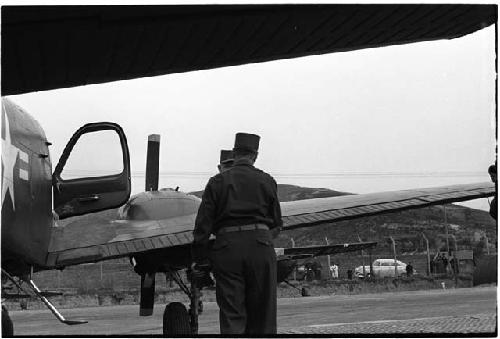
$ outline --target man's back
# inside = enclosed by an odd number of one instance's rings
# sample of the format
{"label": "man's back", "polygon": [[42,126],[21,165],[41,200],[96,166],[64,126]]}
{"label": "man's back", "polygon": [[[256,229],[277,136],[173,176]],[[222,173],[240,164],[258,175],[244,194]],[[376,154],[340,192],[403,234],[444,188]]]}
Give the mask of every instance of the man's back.
{"label": "man's back", "polygon": [[206,248],[210,234],[215,234],[216,238],[211,250],[210,256],[216,281],[216,297],[219,308],[219,315],[221,334],[242,334],[253,335],[276,334],[276,310],[277,306],[276,285],[277,281],[276,254],[274,250],[271,230],[278,230],[282,225],[280,205],[277,196],[277,184],[271,176],[253,167],[258,154],[259,136],[245,133],[237,133],[235,140],[235,145],[233,149],[234,161],[233,166],[210,179],[205,189],[195,223],[193,249],[193,258],[197,263],[204,259],[200,249]]}
{"label": "man's back", "polygon": [[272,229],[278,222],[281,217],[276,193],[277,187],[276,183],[272,177],[266,173],[254,167],[250,164],[244,161],[236,161],[231,169],[219,174],[212,178],[214,190],[214,195],[218,202],[214,224],[214,231],[226,226],[232,226],[243,225],[251,223],[262,223],[267,225]]}

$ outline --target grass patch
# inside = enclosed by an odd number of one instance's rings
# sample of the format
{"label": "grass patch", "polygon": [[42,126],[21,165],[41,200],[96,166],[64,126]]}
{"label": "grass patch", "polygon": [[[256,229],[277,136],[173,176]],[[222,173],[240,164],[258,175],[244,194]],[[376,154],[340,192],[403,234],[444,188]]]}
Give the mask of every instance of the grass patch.
{"label": "grass patch", "polygon": [[[446,276],[437,277],[416,276],[412,277],[370,279],[362,280],[358,279],[354,280],[342,279],[321,280],[304,283],[292,281],[298,288],[306,287],[311,296],[332,295],[349,295],[422,290],[443,289],[443,283],[446,289],[455,288],[455,280]],[[114,289],[110,287],[100,289],[88,289],[84,292],[80,289],[71,289],[64,295],[50,298],[51,302],[57,307],[61,309],[83,307],[108,306],[115,305],[139,305],[140,295],[139,289]],[[188,303],[190,299],[177,287],[168,287],[158,286],[155,295],[155,304],[159,307],[174,301]],[[278,298],[302,297],[300,291],[282,282],[278,287]],[[206,302],[215,302],[215,287],[202,289],[202,300]],[[46,306],[35,298],[27,299],[27,309],[42,309]],[[461,276],[457,281],[457,287],[472,287],[472,282],[470,276]],[[21,310],[21,301],[9,300],[5,303],[9,310]]]}

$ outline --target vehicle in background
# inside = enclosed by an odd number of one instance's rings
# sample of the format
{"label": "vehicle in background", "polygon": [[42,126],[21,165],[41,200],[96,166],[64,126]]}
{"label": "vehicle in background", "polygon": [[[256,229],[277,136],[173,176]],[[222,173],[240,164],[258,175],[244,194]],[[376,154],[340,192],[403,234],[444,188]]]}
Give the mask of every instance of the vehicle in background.
{"label": "vehicle in background", "polygon": [[[394,259],[375,259],[372,265],[373,269],[372,275],[377,278],[384,277],[395,277],[396,275],[395,264]],[[370,265],[366,265],[363,273],[363,266],[359,266],[355,268],[355,272],[354,274],[356,278],[364,278],[366,273],[366,276],[370,276]],[[406,264],[396,259],[397,267],[397,276],[406,276]],[[413,274],[417,273],[413,269]]]}

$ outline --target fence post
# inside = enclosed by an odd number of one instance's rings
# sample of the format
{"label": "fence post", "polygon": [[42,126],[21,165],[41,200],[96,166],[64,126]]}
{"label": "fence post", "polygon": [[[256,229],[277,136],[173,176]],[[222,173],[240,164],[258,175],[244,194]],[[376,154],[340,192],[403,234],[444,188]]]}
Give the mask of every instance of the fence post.
{"label": "fence post", "polygon": [[454,234],[451,234],[454,240],[454,256],[453,254],[454,263],[452,268],[453,270],[455,283],[455,287],[458,287],[458,261],[456,256],[458,248],[457,245],[457,240]]}
{"label": "fence post", "polygon": [[430,259],[429,242],[427,238],[423,232],[422,235],[426,242],[427,261],[427,275],[430,276],[431,274]]}
{"label": "fence post", "polygon": [[372,252],[372,248],[370,248],[368,249],[369,257],[370,273],[370,278],[371,278],[375,277],[373,275],[373,267]]}
{"label": "fence post", "polygon": [[487,250],[487,254],[490,255],[489,242],[489,240],[485,231],[485,245]]}
{"label": "fence post", "polygon": [[[364,258],[364,252],[365,251],[361,250],[362,261],[363,277],[366,278],[366,272]],[[363,242],[362,241],[360,237],[359,234],[357,235],[359,242]]]}
{"label": "fence post", "polygon": [[448,225],[447,220],[446,205],[443,205],[444,217],[445,228],[446,236],[447,255],[448,256],[450,252],[449,243],[449,238]]}
{"label": "fence post", "polygon": [[394,263],[395,274],[395,278],[397,278],[398,274],[397,267],[397,260],[396,255],[395,242],[392,236],[390,236],[390,238],[392,242],[393,247]]}
{"label": "fence post", "polygon": [[[293,271],[293,280],[296,281],[297,279],[296,280],[297,267],[295,267]],[[291,238],[292,246],[293,249],[295,246],[295,242],[293,238]]]}
{"label": "fence post", "polygon": [[[330,259],[330,255],[327,255],[327,264],[329,275],[329,279],[332,277],[332,273],[330,269],[331,263]],[[328,238],[326,237],[325,236],[326,245],[328,246],[329,244]]]}

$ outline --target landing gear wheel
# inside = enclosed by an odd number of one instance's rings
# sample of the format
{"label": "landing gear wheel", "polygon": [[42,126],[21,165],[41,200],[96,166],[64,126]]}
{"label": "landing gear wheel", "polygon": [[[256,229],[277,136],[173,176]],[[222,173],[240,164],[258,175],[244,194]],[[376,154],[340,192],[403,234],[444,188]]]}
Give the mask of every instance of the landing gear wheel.
{"label": "landing gear wheel", "polygon": [[163,335],[166,337],[177,335],[191,335],[190,318],[185,306],[179,302],[172,302],[166,306],[163,316]]}
{"label": "landing gear wheel", "polygon": [[7,310],[5,306],[3,304],[2,307],[2,337],[13,337],[14,331],[12,320],[11,320]]}

